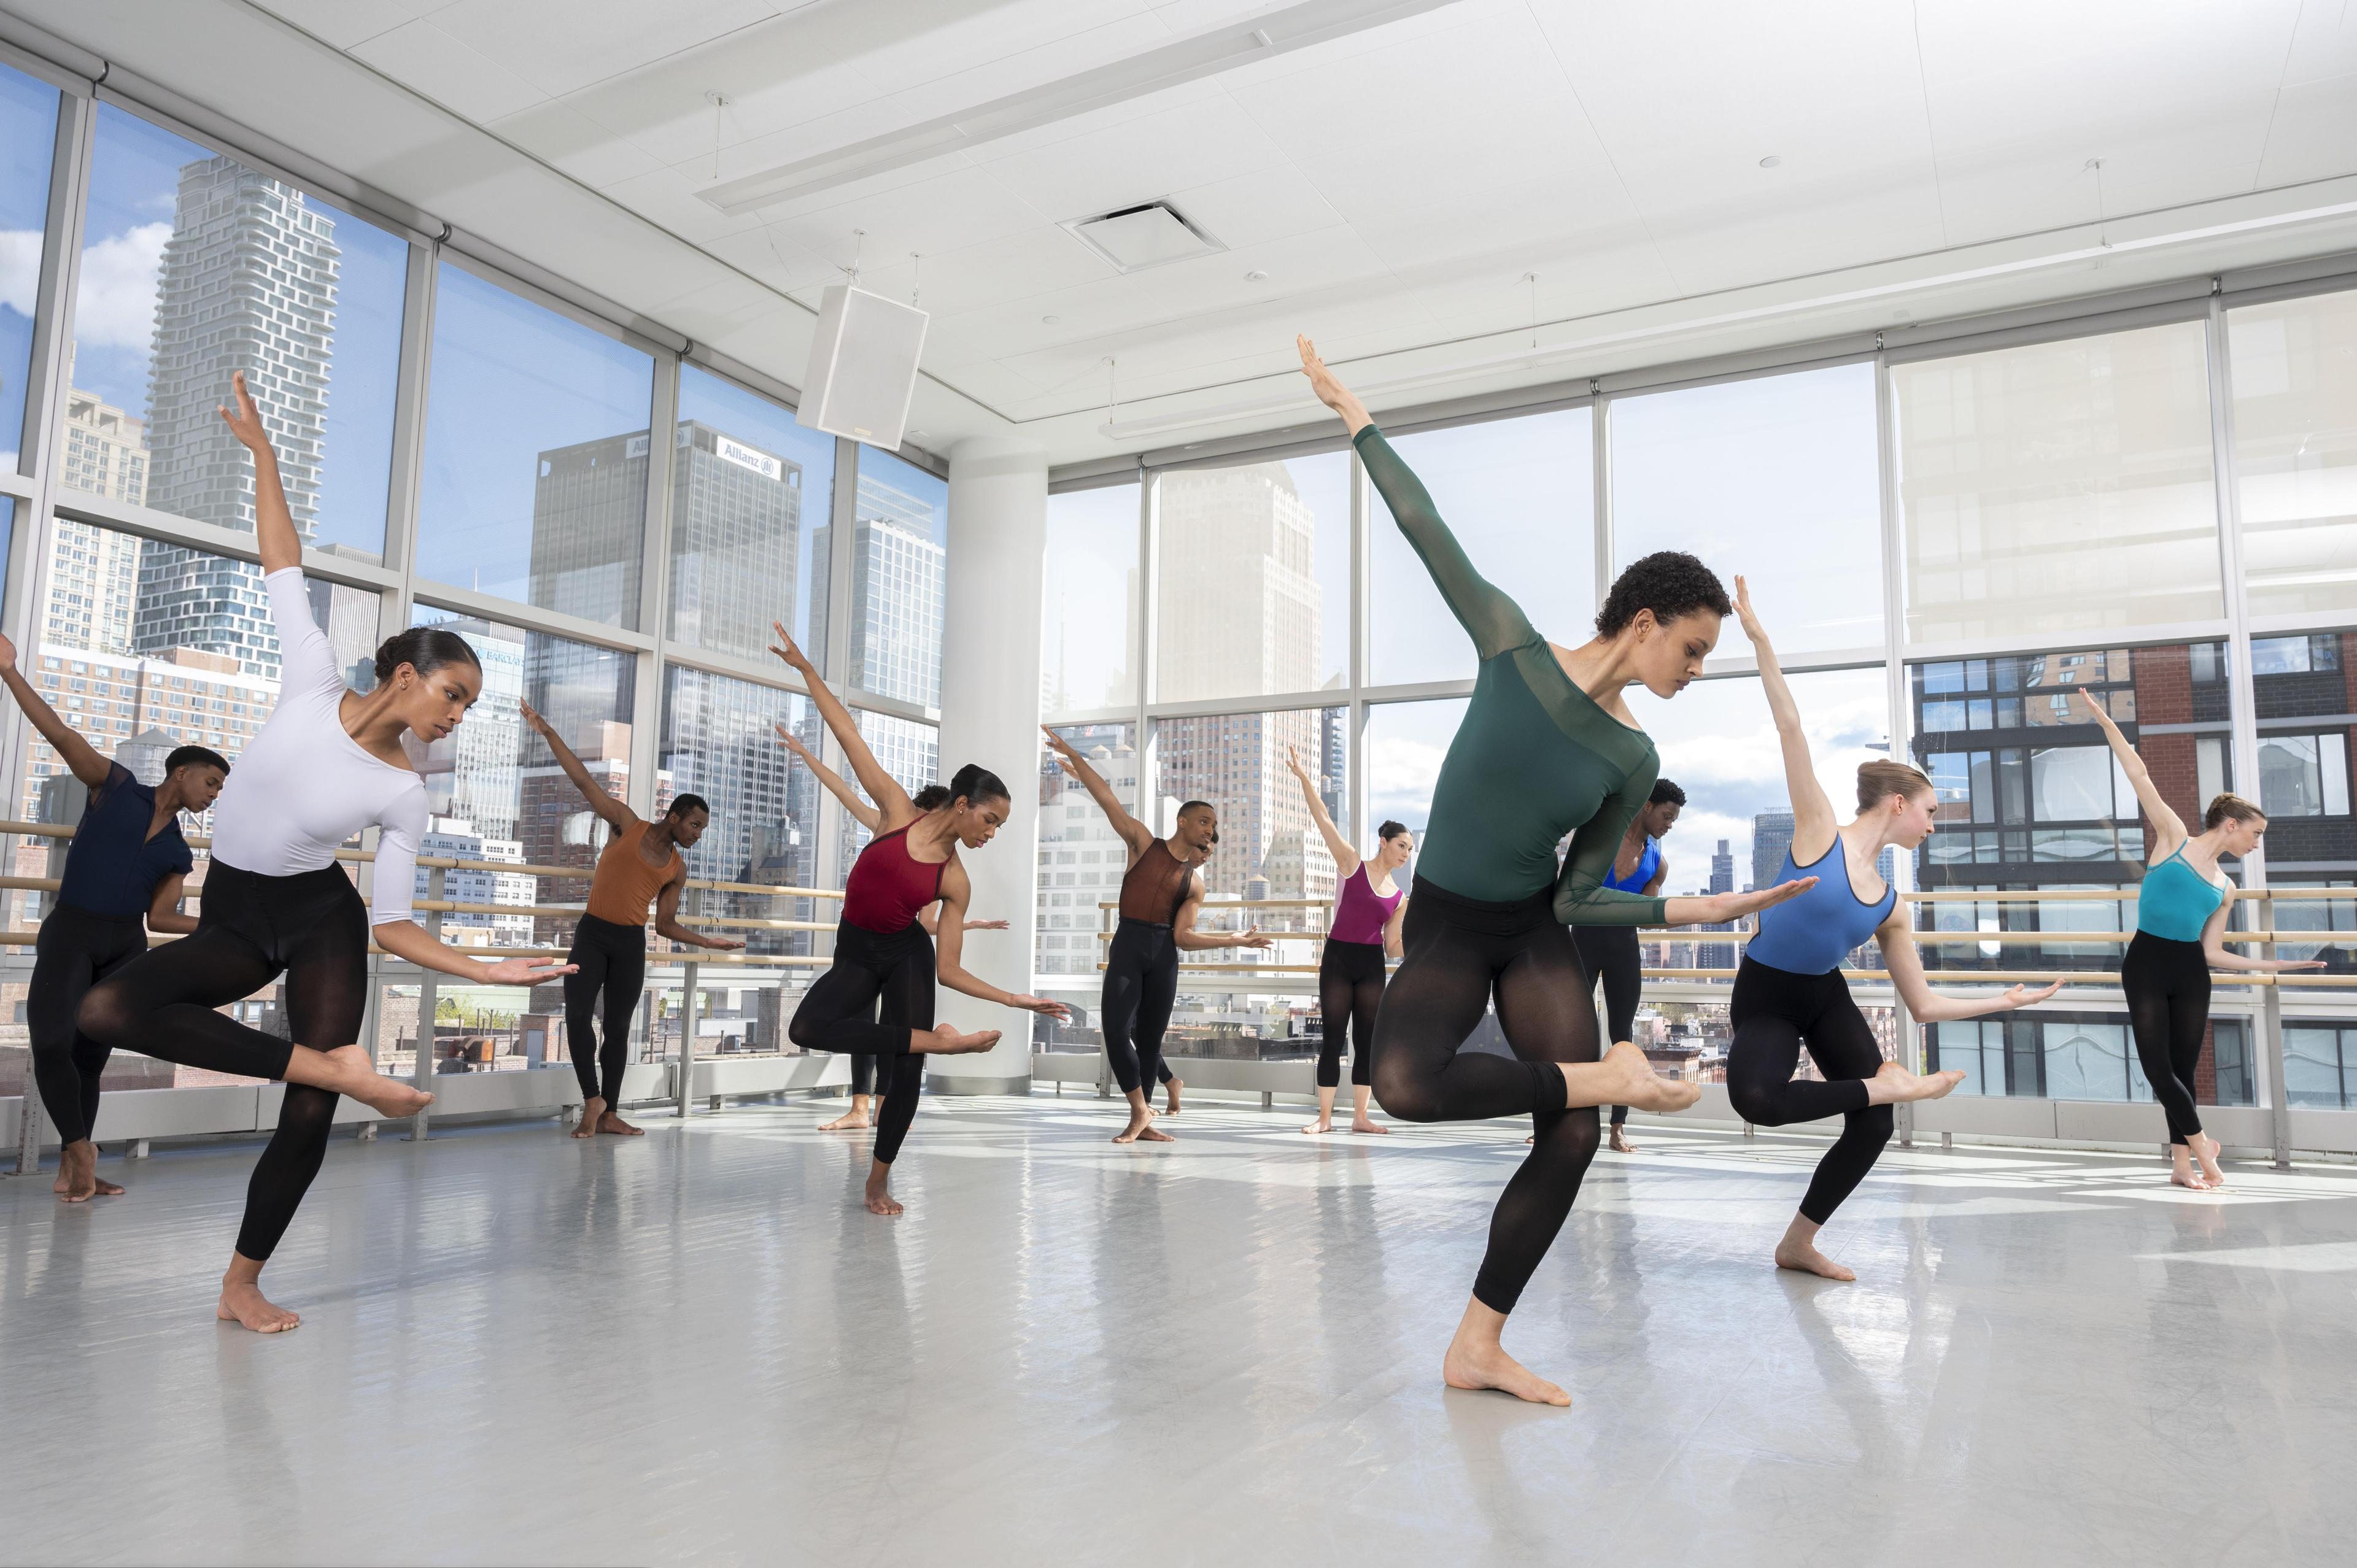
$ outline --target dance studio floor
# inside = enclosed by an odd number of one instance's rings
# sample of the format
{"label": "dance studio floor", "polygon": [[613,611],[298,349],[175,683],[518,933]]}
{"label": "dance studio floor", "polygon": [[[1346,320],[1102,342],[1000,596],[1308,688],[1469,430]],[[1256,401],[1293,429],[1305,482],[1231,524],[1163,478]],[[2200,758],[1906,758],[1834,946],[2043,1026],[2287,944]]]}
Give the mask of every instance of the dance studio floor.
{"label": "dance studio floor", "polygon": [[2357,1520],[2357,1170],[2237,1168],[2231,1197],[2177,1193],[2156,1158],[1986,1151],[1892,1153],[1828,1238],[1863,1280],[1844,1287],[1764,1266],[1821,1144],[1648,1126],[1637,1157],[1599,1156],[1576,1216],[1514,1317],[1508,1347],[1576,1391],[1568,1412],[1443,1390],[1437,1369],[1520,1136],[1504,1125],[1308,1141],[1295,1110],[1190,1108],[1173,1147],[1113,1149],[1109,1105],[1041,1098],[928,1101],[905,1154],[897,1222],[856,1208],[865,1143],[814,1131],[824,1104],[747,1105],[585,1148],[546,1122],[337,1146],[268,1279],[305,1326],[269,1339],[210,1322],[211,1287],[234,1229],[253,1149],[212,1148],[101,1166],[133,1196],[62,1211],[40,1180],[0,1180],[0,1399],[11,1441],[0,1490],[0,1558],[9,1562],[1176,1563],[1784,1563],[2345,1562]]}

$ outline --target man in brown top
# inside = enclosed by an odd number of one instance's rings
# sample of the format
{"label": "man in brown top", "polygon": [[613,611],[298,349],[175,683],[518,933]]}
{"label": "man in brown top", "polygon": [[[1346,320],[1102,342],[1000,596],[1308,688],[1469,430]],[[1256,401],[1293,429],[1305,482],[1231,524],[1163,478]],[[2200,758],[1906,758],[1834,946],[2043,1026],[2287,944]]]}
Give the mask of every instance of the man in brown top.
{"label": "man in brown top", "polygon": [[1271,942],[1253,926],[1239,933],[1204,934],[1193,929],[1205,888],[1194,866],[1217,838],[1216,811],[1207,802],[1190,800],[1179,808],[1170,837],[1159,838],[1122,807],[1107,782],[1053,729],[1042,727],[1062,769],[1082,785],[1128,847],[1130,861],[1119,897],[1121,918],[1107,955],[1100,1016],[1106,1054],[1129,1105],[1129,1122],[1114,1143],[1172,1141],[1151,1125],[1156,1116],[1148,1102],[1175,995],[1178,951],[1229,948],[1267,949]]}

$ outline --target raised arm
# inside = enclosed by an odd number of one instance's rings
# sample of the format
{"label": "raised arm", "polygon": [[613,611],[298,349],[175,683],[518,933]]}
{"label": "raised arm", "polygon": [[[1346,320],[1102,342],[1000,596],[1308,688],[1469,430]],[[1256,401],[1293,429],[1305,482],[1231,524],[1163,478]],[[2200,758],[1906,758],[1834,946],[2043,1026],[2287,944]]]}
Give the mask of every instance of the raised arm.
{"label": "raised arm", "polygon": [[0,635],[0,682],[4,682],[36,730],[56,749],[75,778],[94,792],[102,788],[110,778],[113,766],[48,704],[18,668],[16,648],[11,640]]}
{"label": "raised arm", "polygon": [[1346,878],[1357,871],[1362,860],[1360,852],[1339,832],[1316,788],[1314,781],[1302,767],[1292,746],[1287,746],[1287,765],[1301,786],[1309,812],[1329,850],[1340,877]]}
{"label": "raised arm", "polygon": [[920,816],[903,786],[877,763],[859,731],[855,718],[828,687],[813,665],[781,625],[773,621],[774,642],[770,649],[801,676],[805,691],[842,748],[860,785],[879,810],[880,831],[894,831],[915,821]]}
{"label": "raised arm", "polygon": [[546,719],[527,703],[520,703],[521,713],[526,723],[546,742],[563,771],[584,797],[593,811],[618,832],[641,821],[626,804],[600,788],[592,775]]}
{"label": "raised arm", "polygon": [[1749,601],[1746,577],[1736,576],[1736,607],[1743,629],[1754,647],[1761,682],[1776,726],[1794,820],[1792,854],[1796,865],[1813,864],[1829,849],[1838,827],[1837,815],[1814,772],[1809,746],[1795,702],[1769,639]]}
{"label": "raised arm", "polygon": [[996,1004],[1048,1015],[1061,1020],[1068,1019],[1071,1012],[1065,1004],[1031,994],[1006,992],[969,972],[963,965],[963,939],[972,885],[961,863],[953,857],[945,868],[940,885],[936,962],[937,977],[942,985]]}
{"label": "raised arm", "polygon": [[1904,897],[1894,899],[1893,908],[1875,932],[1895,990],[1912,1018],[1919,1022],[1954,1021],[2014,1010],[2051,998],[2065,983],[2058,980],[2038,990],[2016,983],[2001,994],[1969,998],[1944,995],[1930,989],[1912,932],[1912,921]]}
{"label": "raised arm", "polygon": [[812,752],[780,723],[772,725],[781,744],[808,768],[818,780],[872,835],[878,831],[882,814],[874,805],[860,797],[849,783]]}
{"label": "raised arm", "polygon": [[1370,478],[1392,513],[1395,522],[1426,568],[1444,600],[1470,636],[1481,659],[1537,640],[1537,634],[1514,601],[1480,576],[1442,519],[1426,488],[1389,445],[1358,398],[1339,382],[1306,337],[1296,339],[1305,372],[1318,398],[1343,418]]}
{"label": "raised arm", "polygon": [[1049,745],[1064,771],[1082,785],[1106,817],[1116,834],[1128,845],[1133,859],[1152,846],[1156,835],[1122,806],[1108,782],[1054,729],[1041,725]]}
{"label": "raised arm", "polygon": [[2107,712],[2081,687],[2075,693],[2104,733],[2115,759],[2129,780],[2146,816],[2152,822],[2157,841],[2147,847],[2147,864],[2157,864],[2169,855],[2190,836],[2183,822],[2163,798],[2139,754]]}
{"label": "raised arm", "polygon": [[301,542],[286,503],[274,451],[253,398],[249,394],[242,370],[232,373],[233,409],[217,406],[217,411],[237,440],[249,449],[255,467],[256,543],[264,574],[301,566]]}

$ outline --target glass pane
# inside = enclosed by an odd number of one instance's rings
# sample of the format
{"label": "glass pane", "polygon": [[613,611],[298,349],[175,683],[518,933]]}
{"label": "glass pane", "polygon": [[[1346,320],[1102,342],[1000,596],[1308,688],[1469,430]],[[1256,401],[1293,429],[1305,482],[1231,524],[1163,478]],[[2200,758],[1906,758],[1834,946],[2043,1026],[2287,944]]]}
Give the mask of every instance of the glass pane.
{"label": "glass pane", "polygon": [[1336,889],[1335,867],[1287,761],[1288,748],[1316,778],[1340,746],[1349,710],[1340,707],[1158,720],[1156,728],[1157,810],[1149,823],[1159,833],[1172,830],[1179,805],[1200,798],[1218,811],[1219,843],[1203,872],[1208,896],[1216,900],[1260,899],[1330,901]]}
{"label": "glass pane", "polygon": [[[1469,707],[1463,698],[1423,702],[1378,704],[1367,709],[1366,753],[1370,814],[1376,822],[1394,819],[1412,830],[1420,847],[1429,821],[1432,793],[1448,747]],[[1394,877],[1405,884],[1413,878],[1414,861]]]}
{"label": "glass pane", "polygon": [[813,554],[831,514],[834,439],[797,425],[792,412],[692,365],[683,365],[672,509],[671,595],[667,635],[705,650],[766,661],[771,620],[784,619],[798,639],[807,639],[814,584],[823,586],[825,556]]}
{"label": "glass pane", "polygon": [[2343,1031],[2328,1024],[2303,1026],[2286,1022],[2283,1032],[2287,1098],[2292,1105],[2340,1110],[2347,1105],[2341,1067]]}
{"label": "glass pane", "polygon": [[2341,293],[2236,309],[2228,315],[2236,477],[2249,607],[2254,615],[2342,611],[2357,607],[2357,293]]}
{"label": "glass pane", "polygon": [[1175,470],[1159,478],[1157,696],[1163,701],[1198,701],[1340,688],[1347,680],[1351,457],[1340,453],[1228,467]]}
{"label": "glass pane", "polygon": [[[888,454],[864,446],[858,449],[858,480],[850,571],[848,685],[857,690],[933,710],[939,703],[948,489],[945,480]],[[823,645],[827,637],[827,596],[813,598],[812,641]],[[813,551],[818,558],[831,558],[823,542]]]}
{"label": "glass pane", "polygon": [[1140,486],[1135,483],[1049,496],[1041,617],[1041,653],[1044,709],[1051,714],[1098,710],[1135,703]]}
{"label": "glass pane", "polygon": [[56,89],[0,65],[0,468],[16,469],[28,387],[33,323],[45,247],[45,233],[59,100]]}
{"label": "glass pane", "polygon": [[[1613,400],[1609,420],[1616,566],[1656,550],[1680,550],[1696,555],[1727,581],[1743,573],[1779,649],[1786,653],[1879,646],[1883,640],[1879,480],[1873,366],[1859,364]],[[1717,646],[1720,653],[1747,654],[1750,645],[1731,618]]]}
{"label": "glass pane", "polygon": [[[2349,781],[2353,728],[2347,717],[2357,706],[2350,683],[2357,675],[2357,633],[2320,632],[2280,640],[2298,647],[2300,655],[2255,662],[2253,682],[2258,718],[2259,798],[2269,817],[2266,843],[2271,881],[2347,886],[2357,875],[2357,818],[2352,818]],[[2347,929],[2357,921],[2357,901],[2317,899],[2298,905],[2277,902],[2276,923],[2281,929]],[[2284,949],[2284,956],[2324,959],[2334,973],[2357,969],[2357,950],[2346,946],[2315,948]]]}
{"label": "glass pane", "polygon": [[2179,324],[1891,367],[1906,560],[1906,633],[1910,641],[1995,637],[2205,620],[2222,616],[2204,328],[2198,323]]}
{"label": "glass pane", "polygon": [[[945,779],[939,759],[939,729],[935,725],[864,710],[857,714],[860,734],[881,767],[912,795],[929,784]],[[837,879],[845,875],[872,835],[845,811],[842,816],[843,827],[837,858]],[[804,742],[816,750],[821,725],[813,710],[804,720]],[[834,763],[857,791],[857,782],[838,755]],[[997,912],[969,909],[970,918],[999,918]]]}
{"label": "glass pane", "polygon": [[638,627],[653,367],[650,356],[446,263],[438,270],[418,540],[418,573],[425,577],[606,624]]}
{"label": "glass pane", "polygon": [[[1591,412],[1584,407],[1411,435],[1393,444],[1415,470],[1479,571],[1514,595],[1527,617],[1544,636],[1574,647],[1590,639],[1595,606]],[[1469,642],[1377,496],[1372,498],[1368,533],[1372,609],[1368,642],[1372,682],[1383,684],[1472,677],[1477,663]]]}
{"label": "glass pane", "polygon": [[[603,847],[608,831],[559,767],[545,744],[522,723],[521,703],[527,701],[548,719],[611,796],[630,800],[634,655],[420,604],[414,608],[413,625],[444,627],[467,638],[485,671],[482,693],[457,732],[430,747],[425,777],[436,831],[514,845],[524,865],[587,868]],[[521,873],[534,879],[533,903],[579,905],[587,897],[587,879]],[[562,948],[571,942],[575,916],[535,915],[533,938],[540,946]],[[543,1002],[542,987],[531,998],[536,1011]]]}
{"label": "glass pane", "polygon": [[408,244],[307,194],[108,104],[99,104],[75,320],[73,385],[60,447],[65,483],[223,528],[253,531],[252,467],[215,412],[230,395],[231,371],[242,369],[276,446],[289,509],[307,544],[380,561],[383,543]]}
{"label": "glass pane", "polygon": [[[1099,906],[1116,901],[1128,862],[1127,849],[1087,792],[1059,768],[1043,742],[1040,750],[1036,969],[1040,975],[1093,975],[1101,954],[1097,932],[1111,930],[1111,914]],[[1138,772],[1134,723],[1059,727],[1059,733],[1087,758],[1126,808],[1134,808]],[[1085,1006],[1092,1018],[1098,1000],[1092,990]],[[1059,1033],[1058,1043],[1081,1044]],[[1090,1041],[1101,1046],[1101,1036],[1091,1034]]]}
{"label": "glass pane", "polygon": [[[812,774],[778,741],[773,726],[782,724],[800,737],[815,729],[806,699],[752,682],[675,666],[666,670],[658,793],[664,800],[687,792],[708,801],[712,816],[705,835],[686,858],[692,878],[804,887],[821,886],[817,831],[820,789]],[[682,906],[690,918],[768,918],[833,922],[840,908],[832,900],[777,900],[767,896],[691,888]],[[748,941],[748,952],[808,955],[812,933],[746,928],[720,932]]]}

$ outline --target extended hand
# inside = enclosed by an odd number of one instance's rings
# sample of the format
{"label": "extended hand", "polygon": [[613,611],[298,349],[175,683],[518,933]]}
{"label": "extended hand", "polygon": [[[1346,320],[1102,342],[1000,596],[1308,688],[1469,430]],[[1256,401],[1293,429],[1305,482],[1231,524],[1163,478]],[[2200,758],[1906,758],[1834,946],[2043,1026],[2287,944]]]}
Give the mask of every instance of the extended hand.
{"label": "extended hand", "polygon": [[1272,939],[1259,934],[1258,927],[1253,926],[1239,935],[1232,945],[1243,948],[1267,949],[1273,945]]}
{"label": "extended hand", "polygon": [[1746,577],[1742,574],[1735,577],[1736,588],[1735,603],[1739,621],[1748,639],[1756,644],[1765,640],[1766,636],[1749,600]]}
{"label": "extended hand", "polygon": [[545,735],[551,733],[551,727],[547,720],[527,703],[519,700],[520,713],[528,725],[537,732]]}
{"label": "extended hand", "polygon": [[772,621],[773,632],[777,639],[769,650],[797,671],[809,672],[812,668],[810,661],[780,623]]}
{"label": "extended hand", "polygon": [[2277,961],[2276,966],[2277,970],[2299,970],[2320,969],[2327,967],[2326,961],[2319,960],[2309,961]]}
{"label": "extended hand", "polygon": [[1712,924],[1728,921],[1787,901],[1802,895],[1816,885],[1818,878],[1812,875],[1753,892],[1719,894],[1706,897],[1703,901],[1717,911],[1702,923]]}
{"label": "extended hand", "polygon": [[541,957],[518,957],[485,966],[481,978],[482,983],[527,986],[576,972],[578,966],[560,963],[556,960]]}
{"label": "extended hand", "polygon": [[255,403],[248,392],[242,370],[232,375],[232,388],[236,409],[233,413],[229,408],[217,406],[217,411],[232,434],[241,443],[258,455],[275,456]]}
{"label": "extended hand", "polygon": [[2018,1008],[2050,999],[2061,990],[2065,982],[2059,979],[2033,992],[2025,984],[2015,984],[2006,993],[2005,1001],[2008,1007]]}
{"label": "extended hand", "polygon": [[1071,1009],[1064,1004],[1035,995],[1017,994],[1010,997],[1006,1005],[1016,1008],[1055,1018],[1060,1021],[1068,1021]]}
{"label": "extended hand", "polygon": [[1354,413],[1363,420],[1365,413],[1363,404],[1339,381],[1318,355],[1312,341],[1304,335],[1297,335],[1297,345],[1305,375],[1309,379],[1314,392],[1322,403],[1349,419]]}
{"label": "extended hand", "polygon": [[1010,922],[1003,918],[997,919],[970,919],[965,922],[965,929],[969,930],[982,929],[1003,930],[1010,929]]}
{"label": "extended hand", "polygon": [[706,938],[702,944],[707,949],[714,950],[741,950],[747,944],[741,940],[720,938]]}
{"label": "extended hand", "polygon": [[781,723],[774,723],[773,728],[780,742],[795,756],[807,762],[813,760],[811,754],[805,746]]}

